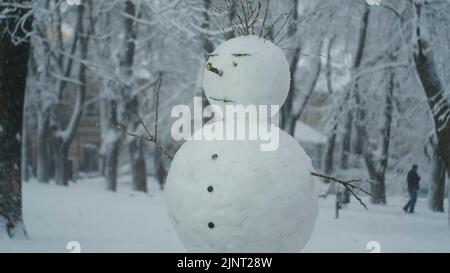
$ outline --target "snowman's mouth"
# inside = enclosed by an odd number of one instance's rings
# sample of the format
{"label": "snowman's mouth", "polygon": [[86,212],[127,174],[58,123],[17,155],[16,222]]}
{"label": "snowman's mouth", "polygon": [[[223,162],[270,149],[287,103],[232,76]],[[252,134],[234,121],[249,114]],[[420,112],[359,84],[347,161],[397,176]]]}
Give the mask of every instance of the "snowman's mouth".
{"label": "snowman's mouth", "polygon": [[220,99],[209,96],[209,98],[215,101],[218,101],[226,103],[237,103],[234,101],[226,98]]}

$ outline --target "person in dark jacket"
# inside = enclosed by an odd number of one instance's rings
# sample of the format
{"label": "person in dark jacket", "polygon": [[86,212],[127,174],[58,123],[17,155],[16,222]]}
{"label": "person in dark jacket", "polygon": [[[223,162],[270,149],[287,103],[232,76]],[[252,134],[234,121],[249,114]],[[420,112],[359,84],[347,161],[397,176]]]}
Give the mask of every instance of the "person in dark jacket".
{"label": "person in dark jacket", "polygon": [[421,179],[417,173],[418,166],[417,165],[413,165],[411,170],[408,172],[407,177],[407,182],[408,190],[410,197],[409,201],[406,204],[403,208],[403,210],[407,213],[414,213],[415,204],[417,199],[417,193],[419,189],[419,183],[420,179]]}

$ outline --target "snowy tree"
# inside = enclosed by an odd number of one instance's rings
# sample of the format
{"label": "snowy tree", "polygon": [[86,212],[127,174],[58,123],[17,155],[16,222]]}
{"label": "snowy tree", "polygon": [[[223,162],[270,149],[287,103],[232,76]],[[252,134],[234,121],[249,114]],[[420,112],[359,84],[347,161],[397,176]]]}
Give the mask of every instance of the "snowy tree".
{"label": "snowy tree", "polygon": [[25,237],[26,233],[22,217],[21,170],[21,147],[22,119],[24,104],[27,70],[30,44],[27,36],[31,32],[32,18],[29,11],[29,3],[25,1],[3,1],[0,5],[0,99],[3,105],[0,110],[0,239],[5,237],[18,238]]}
{"label": "snowy tree", "polygon": [[[69,174],[68,155],[69,148],[74,138],[83,112],[87,85],[87,67],[86,62],[89,51],[88,46],[92,32],[92,28],[95,24],[91,7],[91,1],[87,1],[73,9],[68,9],[65,1],[55,0],[47,0],[43,2],[34,2],[33,8],[34,24],[35,31],[32,36],[33,58],[38,66],[29,77],[35,84],[31,86],[29,91],[34,93],[36,103],[37,121],[37,179],[42,182],[48,182],[52,173],[57,184],[68,185]],[[67,103],[72,99],[76,100],[73,107],[67,107]]]}
{"label": "snowy tree", "polygon": [[[69,147],[74,137],[80,120],[83,113],[84,103],[86,94],[87,82],[86,77],[87,69],[86,64],[82,63],[88,58],[88,46],[92,29],[94,23],[92,13],[89,15],[90,21],[89,19],[90,28],[85,28],[85,7],[89,8],[90,0],[81,5],[78,6],[77,17],[77,25],[75,29],[79,36],[79,56],[80,60],[78,75],[78,85],[76,88],[76,101],[69,119],[66,124],[60,127],[58,131],[54,133],[55,137],[54,142],[56,146],[55,169],[55,180],[57,184],[64,185],[68,185],[68,153]],[[68,65],[73,60],[67,60]]]}
{"label": "snowy tree", "polygon": [[[418,75],[423,87],[426,96],[427,96],[430,109],[433,119],[442,159],[446,167],[448,173],[450,173],[450,127],[449,123],[450,117],[450,101],[449,99],[450,93],[443,84],[441,78],[438,65],[435,60],[434,47],[439,47],[440,45],[434,42],[431,36],[432,34],[431,27],[437,28],[441,26],[437,25],[429,25],[436,22],[434,17],[439,13],[436,9],[440,9],[442,4],[438,2],[418,1],[412,1],[415,9],[416,29],[416,42],[415,46],[414,59]],[[437,22],[439,24],[446,23],[445,22]],[[446,4],[445,8],[449,8]]]}
{"label": "snowy tree", "polygon": [[[284,8],[289,11],[286,16],[285,23],[275,28],[272,39],[284,49],[290,58],[291,86],[288,97],[282,109],[281,116],[280,127],[286,130],[289,134],[294,135],[297,122],[301,119],[313,94],[316,89],[320,74],[322,70],[322,61],[320,57],[322,52],[322,47],[326,38],[328,23],[314,29],[308,28],[310,23],[316,20],[320,20],[332,14],[332,9],[327,8],[327,3],[323,3],[313,4],[295,0],[289,3],[290,5]],[[312,39],[303,40],[302,37],[312,37]],[[299,77],[300,73],[303,76]]]}

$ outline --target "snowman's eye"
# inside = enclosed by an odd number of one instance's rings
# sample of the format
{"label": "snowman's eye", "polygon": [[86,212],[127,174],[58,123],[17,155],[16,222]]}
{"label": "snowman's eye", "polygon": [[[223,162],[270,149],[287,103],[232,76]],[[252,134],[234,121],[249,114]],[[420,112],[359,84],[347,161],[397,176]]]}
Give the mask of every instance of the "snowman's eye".
{"label": "snowman's eye", "polygon": [[236,53],[232,54],[232,56],[237,57],[244,57],[251,56],[251,54],[249,53]]}
{"label": "snowman's eye", "polygon": [[235,62],[233,62],[233,66],[236,67],[239,65]]}

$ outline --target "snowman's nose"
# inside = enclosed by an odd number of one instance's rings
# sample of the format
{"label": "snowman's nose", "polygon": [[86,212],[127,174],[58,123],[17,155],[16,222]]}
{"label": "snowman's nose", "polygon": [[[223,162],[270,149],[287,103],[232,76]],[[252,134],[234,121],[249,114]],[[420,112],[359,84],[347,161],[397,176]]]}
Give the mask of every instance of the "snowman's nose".
{"label": "snowman's nose", "polygon": [[209,71],[214,73],[220,76],[224,75],[223,74],[223,71],[220,70],[214,67],[211,63],[207,63],[205,66],[205,68]]}

